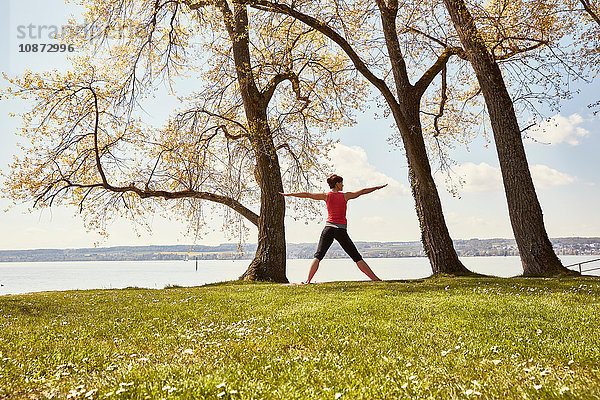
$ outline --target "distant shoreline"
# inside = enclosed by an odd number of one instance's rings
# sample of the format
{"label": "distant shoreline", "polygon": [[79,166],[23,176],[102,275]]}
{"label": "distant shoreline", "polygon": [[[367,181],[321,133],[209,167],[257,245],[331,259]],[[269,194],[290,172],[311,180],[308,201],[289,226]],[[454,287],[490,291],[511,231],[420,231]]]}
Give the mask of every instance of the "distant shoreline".
{"label": "distant shoreline", "polygon": [[[253,259],[257,244],[248,244],[241,246],[231,243],[216,246],[196,245],[183,245],[119,246],[102,248],[10,250],[0,250],[0,262],[44,262],[79,261],[138,261],[161,260],[218,260]],[[459,256],[519,256],[518,250],[514,239],[499,239],[481,239],[455,240],[454,244]],[[365,258],[394,258],[425,257],[426,255],[420,242],[412,241],[410,242],[356,242],[357,247]],[[600,255],[600,237],[575,237],[571,238],[551,238],[555,252],[559,255]],[[287,258],[308,259],[312,258],[316,247],[316,243],[287,243]],[[336,242],[327,254],[331,258],[347,257]]]}

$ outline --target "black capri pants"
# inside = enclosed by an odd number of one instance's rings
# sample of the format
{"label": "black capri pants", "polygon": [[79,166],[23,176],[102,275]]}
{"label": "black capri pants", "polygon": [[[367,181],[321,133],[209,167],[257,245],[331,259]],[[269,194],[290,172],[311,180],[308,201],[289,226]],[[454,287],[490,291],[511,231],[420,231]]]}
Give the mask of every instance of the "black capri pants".
{"label": "black capri pants", "polygon": [[348,234],[346,229],[328,226],[325,226],[321,234],[316,253],[314,255],[315,258],[322,260],[335,239],[339,242],[344,251],[351,257],[354,262],[357,262],[363,259]]}

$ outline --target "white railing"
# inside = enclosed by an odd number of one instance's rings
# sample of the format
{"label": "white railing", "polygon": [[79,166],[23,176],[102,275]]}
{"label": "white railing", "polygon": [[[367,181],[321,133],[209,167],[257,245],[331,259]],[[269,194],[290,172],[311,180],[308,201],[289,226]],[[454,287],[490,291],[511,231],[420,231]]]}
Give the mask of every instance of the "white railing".
{"label": "white railing", "polygon": [[593,263],[591,262],[596,262],[600,261],[600,258],[597,259],[589,260],[565,266],[567,268],[571,268],[575,266],[578,266],[579,272],[580,273],[598,270],[600,270],[600,267],[597,267],[589,269],[582,270],[582,264]]}

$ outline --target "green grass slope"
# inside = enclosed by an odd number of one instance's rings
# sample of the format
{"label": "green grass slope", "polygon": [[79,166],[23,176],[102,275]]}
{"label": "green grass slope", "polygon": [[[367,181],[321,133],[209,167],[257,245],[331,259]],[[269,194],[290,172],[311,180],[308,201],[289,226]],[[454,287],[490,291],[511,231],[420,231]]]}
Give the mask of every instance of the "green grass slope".
{"label": "green grass slope", "polygon": [[600,398],[600,280],[593,278],[544,279],[438,278],[404,282],[345,282],[303,286],[230,283],[194,288],[104,290],[42,293],[0,297],[0,399],[70,398],[93,399],[264,399],[527,398]]}

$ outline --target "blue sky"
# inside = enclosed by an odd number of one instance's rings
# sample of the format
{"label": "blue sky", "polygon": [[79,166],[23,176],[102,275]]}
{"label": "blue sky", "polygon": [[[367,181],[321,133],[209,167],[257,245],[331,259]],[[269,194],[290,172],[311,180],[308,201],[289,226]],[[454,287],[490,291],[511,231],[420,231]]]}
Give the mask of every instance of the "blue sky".
{"label": "blue sky", "polygon": [[[598,99],[600,84],[597,80],[590,84],[580,86],[581,92],[565,103],[558,115],[549,114],[552,118],[545,131],[533,135],[538,141],[526,140],[526,149],[550,236],[600,236],[600,217],[597,211],[600,198],[599,160],[600,138],[600,115],[595,117],[587,106]],[[345,179],[346,191],[389,182],[389,188],[352,201],[349,205],[349,232],[355,241],[404,241],[419,240],[419,228],[407,179],[407,164],[402,152],[389,145],[386,140],[393,131],[389,120],[374,118],[374,107],[357,117],[357,125],[331,133],[341,141],[331,155],[335,168]],[[452,196],[446,191],[442,174],[435,175],[450,232],[454,239],[512,237],[506,204],[499,176],[498,164],[493,143],[486,148],[482,137],[469,144],[470,151],[458,146],[451,154],[457,164],[453,171],[466,182],[460,191],[460,198]],[[60,26],[66,23],[69,14],[77,10],[72,6],[65,6],[60,0],[1,0],[0,5],[0,70],[12,75],[21,73],[26,69],[40,70],[67,67],[65,54],[19,54],[19,44],[34,43],[35,39],[18,39],[17,26],[33,24],[37,26]],[[0,214],[0,249],[87,247],[101,240],[96,233],[86,232],[75,210],[63,208],[28,213],[27,206],[18,206]],[[193,239],[184,235],[186,226],[156,217],[151,222],[153,233],[142,232],[138,235],[127,221],[116,221],[109,229],[110,237],[100,242],[102,246],[123,245],[191,243]],[[21,111],[27,105],[3,100],[0,104],[3,110],[0,114],[0,169],[4,170],[17,150],[15,132],[19,120],[8,118],[8,113]],[[286,227],[288,242],[315,242],[320,232],[322,220],[305,224],[288,218]],[[216,244],[228,241],[216,221],[213,231],[198,241],[207,244]],[[10,203],[0,199],[0,211]],[[252,227],[249,242],[256,241]]]}

